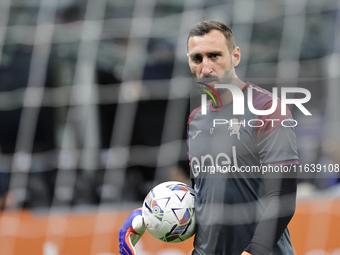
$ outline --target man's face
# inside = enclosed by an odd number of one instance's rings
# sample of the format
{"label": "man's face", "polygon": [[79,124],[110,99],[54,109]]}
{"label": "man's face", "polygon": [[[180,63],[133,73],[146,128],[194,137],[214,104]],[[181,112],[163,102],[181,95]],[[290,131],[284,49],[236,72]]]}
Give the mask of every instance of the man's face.
{"label": "man's face", "polygon": [[225,36],[219,31],[213,29],[211,32],[203,36],[193,36],[189,38],[188,45],[188,61],[193,77],[199,81],[211,84],[222,81],[223,78],[236,78],[234,67],[237,66],[240,60],[240,51],[237,46],[230,54]]}

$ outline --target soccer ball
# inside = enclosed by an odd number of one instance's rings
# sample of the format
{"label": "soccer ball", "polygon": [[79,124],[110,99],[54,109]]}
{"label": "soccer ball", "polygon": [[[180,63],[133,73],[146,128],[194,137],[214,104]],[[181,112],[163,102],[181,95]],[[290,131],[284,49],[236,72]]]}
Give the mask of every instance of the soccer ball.
{"label": "soccer ball", "polygon": [[165,182],[158,185],[151,190],[146,197],[143,203],[142,213],[145,225],[148,230],[153,236],[162,241],[172,243],[181,242],[188,239],[194,234],[196,229],[194,201],[196,192],[187,185],[180,182],[171,181],[169,182]]}

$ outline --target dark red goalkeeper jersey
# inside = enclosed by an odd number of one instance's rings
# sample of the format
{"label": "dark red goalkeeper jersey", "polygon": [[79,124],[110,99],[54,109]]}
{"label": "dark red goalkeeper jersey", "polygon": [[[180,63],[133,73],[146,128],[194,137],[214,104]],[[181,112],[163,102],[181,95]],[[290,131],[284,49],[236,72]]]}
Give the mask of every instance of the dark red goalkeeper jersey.
{"label": "dark red goalkeeper jersey", "polygon": [[[285,176],[280,174],[290,166],[298,163],[298,159],[294,121],[288,108],[286,115],[282,116],[280,100],[274,113],[266,116],[252,114],[247,105],[248,88],[252,90],[253,104],[255,109],[261,110],[270,109],[272,105],[272,93],[248,82],[243,89],[245,115],[233,115],[233,104],[214,109],[210,101],[206,104],[206,115],[202,115],[202,108],[195,109],[188,118],[188,135],[189,157],[196,195],[195,206],[197,221],[197,229],[194,244],[193,254],[206,255],[214,254],[233,255],[239,255],[245,250],[254,255],[259,254],[294,254],[287,226],[295,210],[296,186],[296,180],[293,175]],[[269,178],[262,170],[268,166],[275,167],[278,172]]]}

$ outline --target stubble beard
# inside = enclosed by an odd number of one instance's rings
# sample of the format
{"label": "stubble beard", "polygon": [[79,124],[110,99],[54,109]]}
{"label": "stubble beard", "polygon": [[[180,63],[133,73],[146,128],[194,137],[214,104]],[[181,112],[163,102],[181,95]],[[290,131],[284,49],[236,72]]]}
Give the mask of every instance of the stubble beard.
{"label": "stubble beard", "polygon": [[[222,78],[220,78],[217,76],[209,74],[201,78],[197,78],[197,77],[194,73],[193,76],[197,83],[198,82],[210,85],[210,87],[211,85],[214,89],[216,84],[234,84],[235,77],[233,77],[232,70],[233,69],[227,69]],[[218,89],[215,89],[216,91],[220,96],[226,92],[230,90],[226,89],[223,89],[222,88]],[[203,87],[203,85],[198,85],[201,87]]]}

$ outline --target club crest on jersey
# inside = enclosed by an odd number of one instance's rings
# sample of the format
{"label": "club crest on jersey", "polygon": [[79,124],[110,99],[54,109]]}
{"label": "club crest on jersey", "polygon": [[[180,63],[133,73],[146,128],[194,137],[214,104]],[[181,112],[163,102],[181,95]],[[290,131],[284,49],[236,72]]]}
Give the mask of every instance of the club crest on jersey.
{"label": "club crest on jersey", "polygon": [[237,136],[238,140],[240,140],[240,129],[243,124],[244,126],[244,121],[239,122],[239,120],[235,118],[234,118],[229,121],[229,125],[228,130],[231,130],[230,135],[230,136],[235,135]]}

